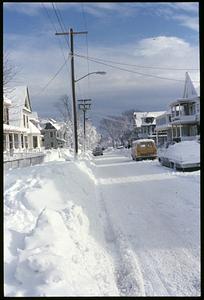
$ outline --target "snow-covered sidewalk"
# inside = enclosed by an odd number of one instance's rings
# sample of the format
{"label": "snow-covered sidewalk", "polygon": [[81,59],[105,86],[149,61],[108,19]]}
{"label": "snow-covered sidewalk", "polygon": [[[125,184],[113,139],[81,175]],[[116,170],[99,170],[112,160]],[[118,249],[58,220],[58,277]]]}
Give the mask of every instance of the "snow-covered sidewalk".
{"label": "snow-covered sidewalk", "polygon": [[133,162],[127,153],[120,151],[106,152],[104,156],[77,162],[67,161],[62,157],[56,156],[54,161],[49,161],[41,165],[20,169],[6,171],[4,177],[4,230],[5,296],[115,296],[119,295],[150,296],[195,296],[200,294],[200,260],[199,187],[200,171],[186,174],[173,171],[161,166],[157,161]]}

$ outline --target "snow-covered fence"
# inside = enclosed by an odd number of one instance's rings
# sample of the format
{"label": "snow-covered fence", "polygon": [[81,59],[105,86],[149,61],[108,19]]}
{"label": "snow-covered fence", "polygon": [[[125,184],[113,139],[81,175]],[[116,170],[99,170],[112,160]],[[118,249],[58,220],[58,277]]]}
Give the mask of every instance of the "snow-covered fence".
{"label": "snow-covered fence", "polygon": [[29,156],[29,155],[19,158],[12,158],[4,160],[4,169],[7,170],[11,168],[13,169],[14,168],[25,167],[33,165],[40,164],[44,161],[45,154],[43,153],[37,153],[35,154],[33,156],[33,154]]}

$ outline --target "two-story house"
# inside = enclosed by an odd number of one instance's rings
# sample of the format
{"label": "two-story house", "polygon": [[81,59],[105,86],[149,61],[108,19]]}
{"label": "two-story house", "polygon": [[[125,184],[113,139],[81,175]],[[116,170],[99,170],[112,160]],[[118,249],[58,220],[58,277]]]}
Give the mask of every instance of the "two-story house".
{"label": "two-story house", "polygon": [[156,140],[156,134],[155,130],[156,126],[156,118],[165,112],[163,111],[158,111],[156,112],[149,112],[140,119],[142,119],[141,128],[141,138],[148,138]]}
{"label": "two-story house", "polygon": [[34,124],[30,119],[32,112],[31,104],[28,89],[26,86],[19,86],[12,89],[13,90],[4,96],[4,123],[3,127],[4,135],[4,152],[7,154],[12,155],[15,153],[20,153],[33,151],[35,149],[40,150],[41,146],[41,135],[40,131]]}
{"label": "two-story house", "polygon": [[152,139],[156,139],[156,134],[155,130],[156,124],[156,117],[164,113],[164,111],[158,111],[156,112],[134,112],[133,116],[134,120],[134,128],[135,138],[138,139],[148,138]]}
{"label": "two-story house", "polygon": [[53,148],[55,149],[64,147],[66,144],[66,127],[64,122],[58,122],[52,119],[50,119],[44,124],[44,128],[41,131],[42,136],[43,134],[43,141],[45,149],[49,149]]}
{"label": "two-story house", "polygon": [[[157,117],[156,122],[156,128],[158,144],[162,144],[166,142],[190,140],[194,139],[199,138],[200,132],[200,97],[198,96],[188,73],[186,73],[186,77],[184,89],[183,98],[176,99],[176,100],[171,102],[167,111],[161,116]],[[166,133],[166,138],[162,140],[161,137],[162,133],[164,136]]]}

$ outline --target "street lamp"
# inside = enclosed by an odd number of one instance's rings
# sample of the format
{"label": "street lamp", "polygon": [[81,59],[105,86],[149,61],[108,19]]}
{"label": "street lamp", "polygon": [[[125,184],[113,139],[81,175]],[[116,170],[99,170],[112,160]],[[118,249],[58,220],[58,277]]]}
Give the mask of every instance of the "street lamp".
{"label": "street lamp", "polygon": [[87,74],[76,80],[74,80],[75,83],[84,78],[92,74],[106,75],[105,74],[107,73],[103,71],[94,71],[96,72],[91,72]]}

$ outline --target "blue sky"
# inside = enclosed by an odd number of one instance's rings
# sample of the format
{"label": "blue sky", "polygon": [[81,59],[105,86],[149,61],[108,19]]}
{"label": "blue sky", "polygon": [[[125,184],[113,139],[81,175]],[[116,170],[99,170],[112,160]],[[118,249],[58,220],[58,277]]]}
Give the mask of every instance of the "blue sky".
{"label": "blue sky", "polygon": [[[76,3],[54,3],[55,8],[60,15],[64,26],[68,31],[71,26],[75,31],[89,30],[87,36],[75,36],[75,50],[78,54],[95,58],[100,58],[101,62],[115,66],[116,68],[82,58],[76,57],[75,62],[76,77],[78,78],[89,72],[98,71],[106,71],[106,75],[102,76],[94,74],[80,81],[76,86],[77,99],[91,98],[93,103],[90,116],[94,122],[98,122],[103,116],[118,114],[125,110],[134,109],[149,111],[166,110],[170,101],[182,96],[185,74],[188,68],[193,69],[189,71],[191,77],[195,82],[195,86],[199,88],[199,32],[198,3],[194,2],[141,3],[133,2],[114,2]],[[52,3],[41,2],[33,3],[11,3],[4,3],[4,51],[8,54],[11,61],[19,71],[12,85],[28,85],[33,109],[42,117],[57,117],[58,113],[54,105],[62,95],[67,94],[71,97],[70,71],[70,59],[56,78],[46,85],[63,64],[68,55],[68,46],[63,36],[55,36],[55,28],[60,33],[62,30],[55,14]],[[105,61],[108,60],[128,65],[121,65]],[[156,77],[168,78],[173,80],[160,79]],[[125,68],[131,72],[125,71],[118,68]],[[132,72],[138,72],[146,75],[141,75]]]}

